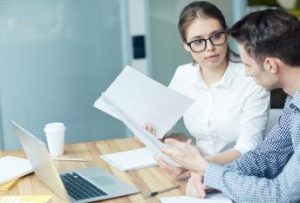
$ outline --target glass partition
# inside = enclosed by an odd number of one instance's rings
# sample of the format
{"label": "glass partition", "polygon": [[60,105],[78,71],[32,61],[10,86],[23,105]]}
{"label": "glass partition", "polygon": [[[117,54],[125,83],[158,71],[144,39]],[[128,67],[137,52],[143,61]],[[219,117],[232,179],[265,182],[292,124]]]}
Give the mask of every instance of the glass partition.
{"label": "glass partition", "polygon": [[123,25],[127,23],[126,8],[121,0],[53,0],[49,1],[31,0],[1,0],[0,5],[0,104],[1,149],[19,148],[19,145],[10,120],[14,120],[45,141],[43,128],[46,123],[56,121],[64,122],[66,126],[66,142],[75,142],[105,139],[125,136],[126,130],[123,124],[93,107],[93,103],[110,84],[127,62],[127,55],[123,51],[127,49],[125,41],[128,37]]}

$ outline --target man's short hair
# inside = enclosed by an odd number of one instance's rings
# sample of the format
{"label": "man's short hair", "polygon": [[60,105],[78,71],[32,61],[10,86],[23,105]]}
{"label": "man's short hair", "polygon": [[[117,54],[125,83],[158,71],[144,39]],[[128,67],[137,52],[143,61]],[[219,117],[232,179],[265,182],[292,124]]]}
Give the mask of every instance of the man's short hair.
{"label": "man's short hair", "polygon": [[241,44],[244,45],[247,52],[252,57],[260,64],[264,61],[266,57],[274,57],[278,58],[288,65],[293,66],[300,66],[300,21],[294,16],[281,9],[266,9],[268,10],[259,11],[248,14],[232,26],[228,31],[229,34]]}

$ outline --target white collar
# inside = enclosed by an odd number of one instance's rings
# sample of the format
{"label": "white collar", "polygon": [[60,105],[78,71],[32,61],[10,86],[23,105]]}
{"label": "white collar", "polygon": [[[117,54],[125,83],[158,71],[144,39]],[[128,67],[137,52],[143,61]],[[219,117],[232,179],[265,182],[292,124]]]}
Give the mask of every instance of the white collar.
{"label": "white collar", "polygon": [[[229,88],[231,85],[234,78],[234,77],[236,70],[235,63],[229,61],[228,66],[227,66],[224,74],[220,81],[211,86],[214,87],[220,87]],[[197,70],[198,74],[198,77],[200,77],[199,86],[203,88],[208,88],[202,77],[201,70],[200,72],[199,66],[196,62],[194,65]]]}

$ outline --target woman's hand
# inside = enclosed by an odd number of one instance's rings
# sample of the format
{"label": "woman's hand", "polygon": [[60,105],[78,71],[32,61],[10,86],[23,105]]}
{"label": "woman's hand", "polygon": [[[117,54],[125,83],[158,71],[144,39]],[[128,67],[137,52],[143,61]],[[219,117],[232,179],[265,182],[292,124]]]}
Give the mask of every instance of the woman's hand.
{"label": "woman's hand", "polygon": [[207,195],[206,194],[205,190],[206,188],[202,182],[202,180],[203,176],[197,173],[192,172],[190,177],[187,183],[186,190],[186,195],[189,196],[199,198],[203,198]]}
{"label": "woman's hand", "polygon": [[156,130],[151,124],[147,124],[144,126],[145,130],[146,130],[153,135],[156,136]]}
{"label": "woman's hand", "polygon": [[[143,128],[154,136],[156,136],[156,129],[150,124],[145,124],[143,127]],[[139,140],[138,136],[135,135],[134,138],[137,140]]]}

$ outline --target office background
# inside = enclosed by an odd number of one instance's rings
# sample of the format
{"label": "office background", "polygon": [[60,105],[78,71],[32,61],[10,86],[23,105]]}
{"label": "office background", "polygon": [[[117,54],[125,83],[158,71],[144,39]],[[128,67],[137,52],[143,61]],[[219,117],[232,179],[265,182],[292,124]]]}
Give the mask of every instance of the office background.
{"label": "office background", "polygon": [[[182,46],[176,26],[180,10],[192,0],[47,0],[0,0],[0,149],[14,149],[20,147],[11,123],[13,119],[45,142],[43,128],[46,123],[56,121],[64,122],[67,128],[66,135],[66,142],[68,143],[117,138],[131,135],[130,131],[119,121],[94,108],[93,103],[115,78],[125,65],[130,65],[165,85],[168,84],[177,66],[191,61],[190,56],[186,54]],[[209,0],[222,9],[229,25],[230,25],[246,13],[247,0]],[[145,44],[144,55],[136,56],[132,53],[138,49],[142,49]],[[181,122],[174,130],[186,132]],[[132,46],[135,38],[135,47]]]}

